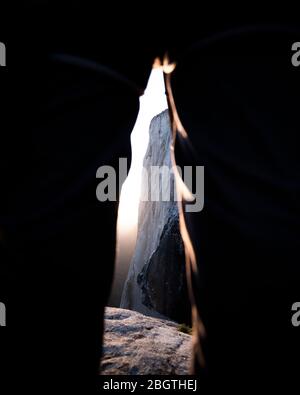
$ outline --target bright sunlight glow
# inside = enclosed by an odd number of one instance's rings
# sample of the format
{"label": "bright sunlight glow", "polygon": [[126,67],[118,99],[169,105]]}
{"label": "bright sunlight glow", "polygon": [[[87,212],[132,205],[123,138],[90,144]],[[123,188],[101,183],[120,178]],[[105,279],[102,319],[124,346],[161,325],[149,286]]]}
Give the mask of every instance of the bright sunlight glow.
{"label": "bright sunlight glow", "polygon": [[131,259],[134,251],[137,233],[138,213],[141,184],[143,160],[146,152],[149,139],[149,128],[152,118],[167,108],[167,100],[165,94],[165,86],[162,68],[155,67],[151,72],[147,87],[144,94],[140,99],[140,108],[136,123],[131,135],[132,157],[131,165],[128,176],[123,185],[120,199],[118,215],[117,236],[116,261],[114,281],[111,295],[109,305],[114,306],[118,306],[120,301],[124,282],[127,276],[128,271]]}
{"label": "bright sunlight glow", "polygon": [[167,108],[167,99],[166,101],[163,73],[161,68],[156,68],[152,70],[145,93],[140,99],[140,109],[137,120],[131,135],[132,155],[132,161],[130,170],[127,178],[123,185],[119,207],[118,226],[121,233],[126,233],[135,230],[138,218],[138,206],[140,194],[142,169],[143,161],[147,148],[149,137],[149,128],[152,118],[163,111]]}

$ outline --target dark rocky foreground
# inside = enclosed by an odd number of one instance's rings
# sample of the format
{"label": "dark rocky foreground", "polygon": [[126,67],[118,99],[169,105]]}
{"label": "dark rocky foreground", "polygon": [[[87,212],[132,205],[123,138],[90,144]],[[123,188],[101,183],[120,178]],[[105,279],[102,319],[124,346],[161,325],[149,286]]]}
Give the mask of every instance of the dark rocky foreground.
{"label": "dark rocky foreground", "polygon": [[105,329],[102,365],[102,374],[107,375],[148,375],[161,374],[169,375],[174,374],[179,375],[188,374],[191,357],[191,336],[182,332],[178,331],[178,324],[171,321],[150,317],[133,311],[116,308],[106,308],[105,319]]}

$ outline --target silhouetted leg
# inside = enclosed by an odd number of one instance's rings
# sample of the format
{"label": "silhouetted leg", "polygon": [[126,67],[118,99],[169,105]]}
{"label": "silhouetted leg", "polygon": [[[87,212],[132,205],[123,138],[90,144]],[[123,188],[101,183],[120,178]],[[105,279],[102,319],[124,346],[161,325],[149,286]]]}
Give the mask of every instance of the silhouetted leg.
{"label": "silhouetted leg", "polygon": [[14,83],[18,88],[18,101],[20,105],[16,106],[16,118],[12,120],[15,127],[12,134],[6,136],[4,146],[9,164],[3,191],[9,202],[1,210],[2,243],[5,249],[5,260],[0,263],[9,267],[9,274],[5,281],[8,290],[9,308],[9,361],[11,369],[19,379],[11,383],[17,387],[37,389],[68,390],[81,388],[87,391],[93,386],[95,375],[98,371],[103,329],[103,310],[108,298],[113,274],[117,209],[117,201],[99,202],[96,197],[96,187],[101,180],[96,178],[96,172],[99,166],[110,165],[116,170],[118,187],[118,159],[126,156],[130,167],[130,134],[137,116],[139,92],[130,83],[111,74],[109,70],[72,59],[48,57],[32,64],[17,75]]}
{"label": "silhouetted leg", "polygon": [[284,29],[252,29],[227,34],[197,44],[180,60],[172,78],[173,91],[179,115],[189,135],[190,143],[179,137],[176,143],[176,160],[179,165],[205,165],[205,203],[203,212],[184,214],[196,253],[198,273],[193,276],[193,285],[198,310],[206,328],[206,339],[197,339],[204,351],[206,362],[205,368],[195,361],[195,371],[209,379],[209,384],[228,383],[233,384],[244,378],[244,383],[258,383],[260,378],[264,384],[274,384],[274,374],[277,381],[292,382],[295,371],[299,366],[299,335],[291,323],[291,305],[300,298],[299,247],[300,214],[298,205],[300,189],[298,151],[298,130],[295,115],[298,107],[299,79],[290,61],[289,45],[296,40],[297,34]]}

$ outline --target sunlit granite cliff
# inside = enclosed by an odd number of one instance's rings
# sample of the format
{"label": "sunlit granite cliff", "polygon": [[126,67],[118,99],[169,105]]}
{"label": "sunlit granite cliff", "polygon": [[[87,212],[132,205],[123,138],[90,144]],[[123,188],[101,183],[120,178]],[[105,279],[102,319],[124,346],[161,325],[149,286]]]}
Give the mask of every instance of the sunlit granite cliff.
{"label": "sunlit granite cliff", "polygon": [[[184,253],[183,243],[180,235],[177,203],[174,197],[176,193],[174,186],[174,177],[171,172],[162,182],[162,177],[150,177],[152,167],[171,169],[171,150],[172,136],[168,111],[166,110],[152,119],[149,132],[149,142],[143,165],[145,174],[142,181],[137,240],[135,249],[122,295],[121,307],[133,310],[156,317],[167,317],[178,322],[189,322],[190,309],[187,294]],[[170,201],[163,201],[169,190]],[[156,201],[152,201],[151,196],[160,196]],[[150,197],[148,201],[144,201],[146,195]]]}

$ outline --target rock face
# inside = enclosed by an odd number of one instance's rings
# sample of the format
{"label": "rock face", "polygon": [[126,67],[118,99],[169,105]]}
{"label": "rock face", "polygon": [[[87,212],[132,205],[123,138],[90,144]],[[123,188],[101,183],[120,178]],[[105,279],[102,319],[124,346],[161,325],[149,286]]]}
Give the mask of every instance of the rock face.
{"label": "rock face", "polygon": [[[153,118],[149,132],[149,142],[143,165],[144,170],[148,176],[143,177],[139,210],[139,218],[137,239],[135,251],[124,288],[120,307],[138,311],[144,314],[156,317],[167,317],[178,322],[190,323],[190,307],[188,299],[185,272],[185,263],[183,243],[180,235],[177,203],[175,199],[174,176],[170,171],[162,183],[162,177],[150,177],[152,167],[163,169],[171,169],[171,150],[172,136],[168,111],[167,110]],[[158,197],[155,202],[152,196]],[[147,195],[149,201],[144,201]]]}
{"label": "rock face", "polygon": [[178,325],[170,321],[149,317],[136,312],[117,308],[106,308],[105,319],[105,328],[103,354],[101,371],[103,375],[148,375],[161,374],[169,375],[173,374],[178,375],[188,374],[191,361],[191,353],[192,343],[191,336],[178,331]]}

